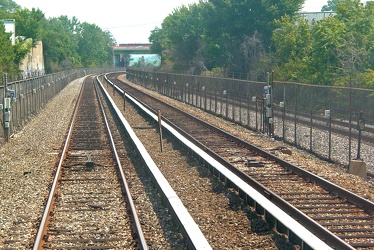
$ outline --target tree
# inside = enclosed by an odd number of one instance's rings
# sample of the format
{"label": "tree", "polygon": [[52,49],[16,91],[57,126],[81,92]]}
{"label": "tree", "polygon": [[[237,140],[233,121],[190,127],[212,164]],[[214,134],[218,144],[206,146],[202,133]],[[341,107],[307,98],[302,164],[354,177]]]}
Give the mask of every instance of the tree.
{"label": "tree", "polygon": [[9,38],[10,34],[5,32],[5,28],[3,23],[1,21],[0,23],[0,46],[1,50],[0,57],[0,72],[6,72],[10,73],[10,72],[14,71],[15,66],[14,61],[15,55],[12,46],[11,41]]}
{"label": "tree", "polygon": [[216,68],[222,68],[226,71],[230,70],[241,71],[245,71],[248,65],[243,58],[242,46],[246,39],[253,36],[257,32],[266,51],[271,49],[271,38],[272,32],[276,27],[273,21],[286,14],[295,15],[296,11],[300,10],[304,0],[287,1],[263,0],[242,0],[238,1],[222,0],[211,0],[209,1],[201,1],[197,4],[181,7],[175,10],[172,14],[165,18],[159,33],[162,39],[161,46],[163,50],[163,54],[168,58],[164,60],[172,62],[175,69],[206,68],[210,70]]}
{"label": "tree", "polygon": [[19,70],[19,66],[30,51],[32,47],[32,42],[28,42],[28,40],[22,41],[24,40],[18,37],[16,39],[15,45],[13,45],[14,57],[14,65],[18,68],[14,70],[14,72],[18,72]]}
{"label": "tree", "polygon": [[[19,73],[19,66],[21,62],[31,49],[31,44],[27,42],[23,41],[23,38],[17,37],[14,45],[12,45],[10,38],[11,33],[6,33],[4,25],[1,21],[0,23],[0,46],[1,50],[0,57],[0,72],[4,72],[12,74]],[[14,19],[14,13],[16,9],[21,7],[11,0],[0,0],[0,18],[5,19]]]}
{"label": "tree", "polygon": [[336,11],[336,6],[338,2],[338,0],[328,0],[327,5],[324,5],[321,10],[322,11]]}
{"label": "tree", "polygon": [[276,78],[289,81],[296,80],[305,80],[310,78],[310,73],[308,69],[309,56],[311,52],[313,39],[308,22],[306,19],[291,17],[287,15],[276,21],[278,28],[273,33],[273,37],[275,52],[274,58],[277,60]]}
{"label": "tree", "polygon": [[1,45],[0,49],[3,57],[0,63],[4,72],[19,72],[18,68],[20,63],[30,50],[32,46],[35,46],[39,41],[43,41],[43,48],[46,73],[50,73],[82,66],[91,67],[99,67],[111,65],[113,60],[113,51],[112,46],[115,42],[111,34],[107,31],[103,31],[95,25],[84,23],[82,25],[76,17],[70,19],[66,16],[62,16],[55,18],[46,19],[43,12],[38,9],[32,8],[32,10],[19,8],[19,6],[10,0],[0,0],[0,18],[16,19],[16,31],[17,43],[13,46],[7,46],[10,42],[9,38],[9,34],[0,34]]}
{"label": "tree", "polygon": [[359,87],[364,85],[363,79],[369,79],[373,74],[371,69],[374,67],[374,35],[372,31],[374,28],[374,4],[369,3],[364,5],[358,0],[342,0],[337,2],[336,7],[336,14],[313,24],[310,28],[306,20],[294,19],[284,17],[279,21],[276,22],[279,28],[273,34],[275,52],[274,56],[277,60],[276,70],[275,71],[277,79],[293,81],[310,81],[310,79],[319,84],[328,85],[348,85],[349,79],[357,76],[357,80]]}
{"label": "tree", "polygon": [[244,63],[245,67],[245,71],[252,74],[256,76],[255,79],[257,79],[257,75],[260,71],[262,74],[264,69],[262,66],[262,61],[263,59],[266,55],[265,49],[261,38],[257,32],[256,32],[250,37],[248,36],[244,37],[244,40],[241,46],[242,50]]}
{"label": "tree", "polygon": [[[61,16],[58,18],[50,18],[46,24],[44,34],[43,40],[43,44],[45,63],[45,68],[47,72],[55,72],[82,66],[81,62],[81,58],[77,51],[78,49],[78,34],[74,33],[75,31],[74,26],[72,21],[65,16]],[[76,20],[74,16],[72,20]],[[79,26],[79,22],[75,24]]]}
{"label": "tree", "polygon": [[115,43],[114,39],[109,32],[105,32],[100,29],[97,25],[85,22],[82,24],[82,28],[79,35],[78,48],[78,52],[81,58],[82,64],[85,67],[96,67],[111,66],[113,59],[113,51],[111,46]]}
{"label": "tree", "polygon": [[152,53],[158,54],[162,54],[163,47],[162,46],[162,32],[160,28],[156,27],[155,29],[151,31],[151,34],[148,39],[151,43],[150,49]]}
{"label": "tree", "polygon": [[[360,76],[361,79],[366,79],[365,74],[367,73],[371,76],[372,74],[371,69],[374,67],[373,62],[374,44],[372,31],[374,27],[374,20],[373,16],[374,12],[374,5],[369,3],[370,4],[365,5],[356,0],[351,0],[349,1],[340,1],[337,5],[337,17],[345,26],[345,31],[342,35],[341,40],[341,47],[338,48],[338,57],[340,64],[342,77],[338,84],[345,85],[349,82],[348,77],[351,79]],[[360,86],[364,86],[366,83],[362,81],[356,81]]]}
{"label": "tree", "polygon": [[313,42],[311,55],[310,62],[311,71],[315,72],[314,73],[314,77],[315,81],[321,84],[327,85],[331,85],[334,80],[338,77],[339,73],[338,68],[339,70],[338,48],[341,47],[341,37],[345,32],[345,28],[343,23],[339,21],[336,17],[331,16],[326,19],[322,21],[316,23],[313,29],[312,34],[314,38]]}
{"label": "tree", "polygon": [[174,68],[179,70],[188,69],[194,66],[192,62],[198,48],[198,41],[204,32],[202,29],[202,19],[200,14],[199,5],[193,4],[188,7],[184,6],[174,10],[173,13],[166,17],[162,25],[162,35],[162,39],[161,44],[165,51],[164,52],[165,59],[173,62]]}
{"label": "tree", "polygon": [[7,13],[12,13],[16,10],[15,9],[20,8],[20,6],[18,4],[11,0],[0,0],[0,11],[3,11]]}
{"label": "tree", "polygon": [[34,47],[38,41],[41,41],[44,36],[43,32],[45,31],[45,27],[47,23],[46,19],[43,12],[39,9],[32,8],[31,10],[24,8],[26,9],[16,9],[14,15],[14,19],[16,19],[16,36],[20,36],[28,38],[32,38],[33,42]]}

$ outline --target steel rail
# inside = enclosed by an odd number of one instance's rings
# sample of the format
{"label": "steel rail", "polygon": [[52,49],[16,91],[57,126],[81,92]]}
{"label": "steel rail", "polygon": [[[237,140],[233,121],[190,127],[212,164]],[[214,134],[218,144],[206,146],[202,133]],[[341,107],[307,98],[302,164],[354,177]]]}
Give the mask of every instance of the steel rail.
{"label": "steel rail", "polygon": [[43,235],[45,235],[48,225],[50,214],[56,198],[55,194],[61,174],[62,164],[66,157],[66,154],[68,149],[74,126],[78,111],[78,108],[80,104],[83,91],[83,87],[81,87],[80,93],[74,109],[74,112],[72,117],[71,122],[65,142],[58,165],[56,170],[56,174],[53,180],[51,188],[45,208],[36,236],[33,248],[35,250],[41,249],[42,244],[43,240]]}
{"label": "steel rail", "polygon": [[[34,250],[43,249],[43,245],[45,242],[43,238],[47,231],[50,214],[53,208],[55,201],[55,193],[57,189],[61,175],[62,171],[62,165],[65,159],[67,154],[74,129],[75,124],[80,104],[82,100],[83,87],[82,87],[75,107],[68,133],[61,156],[52,185],[45,209],[35,240],[33,248]],[[115,160],[117,165],[118,171],[120,174],[122,182],[121,185],[125,189],[126,197],[131,213],[133,221],[135,225],[133,228],[135,231],[138,238],[139,246],[138,244],[139,249],[147,250],[148,249],[147,245],[135,207],[121,164],[117,152],[112,134],[110,130],[108,121],[100,98],[95,84],[95,91],[99,102],[101,113],[102,113],[106,129],[110,143],[112,147],[112,151],[115,156]]]}
{"label": "steel rail", "polygon": [[190,249],[212,249],[205,237],[182,202],[161,172],[141,142],[116,105],[103,86],[103,84],[99,81],[102,91],[107,95],[112,107],[117,115],[132,141],[148,169],[161,195],[172,213],[182,232]]}
{"label": "steel rail", "polygon": [[[102,113],[105,125],[110,142],[117,166],[117,168],[120,174],[122,182],[121,184],[125,190],[126,195],[125,195],[132,213],[131,214],[133,218],[133,221],[135,225],[134,228],[139,239],[140,246],[139,244],[140,249],[147,250],[148,248],[146,240],[142,229],[140,220],[138,216],[136,208],[131,194],[130,189],[123,170],[122,165],[119,158],[115,144],[109,125],[102,102],[97,89],[97,85],[95,83],[95,90],[97,97],[99,101],[100,108]],[[96,78],[96,82],[98,82],[98,75]]]}
{"label": "steel rail", "polygon": [[[331,249],[324,242],[324,238],[320,239],[315,236],[309,230],[287,213],[282,210],[273,200],[268,199],[269,192],[263,191],[264,187],[256,182],[261,188],[246,181],[247,175],[240,171],[215,153],[213,153],[192,137],[163,117],[163,127],[167,129],[170,133],[188,147],[195,154],[201,159],[204,159],[204,165],[209,165],[217,171],[219,172],[220,177],[224,179],[225,183],[234,185],[239,189],[239,193],[247,195],[247,200],[253,199],[258,204],[265,209],[266,213],[273,216],[279,224],[286,225],[290,228],[289,230],[301,240],[303,246],[305,245],[312,246],[317,249]],[[126,98],[137,106],[153,118],[157,120],[157,112],[130,94],[126,92]],[[337,240],[346,247],[339,249],[352,249],[345,244],[342,240],[338,239]],[[122,93],[123,90],[111,83],[116,89]]]}
{"label": "steel rail", "polygon": [[[288,203],[274,193],[268,190],[248,176],[240,171],[220,157],[214,153],[212,153],[213,157],[229,168],[229,169],[238,174],[244,180],[249,181],[250,184],[257,187],[263,195],[267,197],[285,210],[294,209],[292,216],[298,220],[306,224],[314,233],[322,238],[332,246],[337,247],[340,249],[353,249],[348,244],[327,230],[298,210],[294,208]],[[231,137],[237,142],[248,147],[249,148],[254,150],[264,157],[283,165],[287,168],[305,178],[319,184],[320,185],[333,192],[337,192],[343,195],[351,202],[362,208],[370,212],[374,211],[374,203],[338,186],[292,164],[279,158],[272,154],[241,140],[235,137]],[[176,127],[172,124],[169,124],[174,128],[196,143],[202,150],[209,151],[205,146],[196,141],[196,140]],[[233,135],[230,135],[220,129],[214,128],[230,137]],[[118,92],[122,90],[117,87]],[[126,95],[131,96],[130,94],[126,93]],[[151,111],[155,114],[155,110]],[[195,119],[197,118],[189,115]]]}

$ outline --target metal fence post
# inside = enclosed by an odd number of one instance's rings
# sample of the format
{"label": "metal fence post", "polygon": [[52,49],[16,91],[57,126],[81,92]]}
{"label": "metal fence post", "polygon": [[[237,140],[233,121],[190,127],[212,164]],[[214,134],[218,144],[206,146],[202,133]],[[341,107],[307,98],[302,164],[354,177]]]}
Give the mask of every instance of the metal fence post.
{"label": "metal fence post", "polygon": [[351,153],[352,155],[352,111],[353,113],[352,106],[352,81],[351,76],[350,74],[349,91],[349,135],[348,148],[349,154],[348,158],[348,162],[347,166],[349,166],[352,159],[350,158],[352,158]]}
{"label": "metal fence post", "polygon": [[256,122],[256,131],[258,131],[258,104],[257,99],[255,103],[256,107],[256,120],[255,118]]}
{"label": "metal fence post", "polygon": [[298,107],[297,109],[298,105],[298,86],[296,86],[295,102],[294,117],[294,144],[297,148],[297,117]]}
{"label": "metal fence post", "polygon": [[7,111],[7,107],[6,109],[7,103],[6,105],[7,91],[7,75],[5,72],[3,75],[2,83],[3,81],[4,90],[3,90],[4,92],[3,97],[4,95],[3,106],[3,119],[4,137],[6,142],[10,141],[9,140],[9,127],[11,126],[7,126],[5,120],[6,122]]}
{"label": "metal fence post", "polygon": [[313,152],[313,111],[311,108],[310,119],[310,138],[309,142],[310,152]]}
{"label": "metal fence post", "polygon": [[[328,160],[331,161],[331,145],[332,129],[332,125],[331,118],[332,120],[332,115],[330,112],[329,123],[329,143],[328,148],[329,146],[328,153]],[[331,113],[331,110],[330,111]]]}
{"label": "metal fence post", "polygon": [[229,104],[228,101],[228,97],[227,90],[224,90],[223,94],[226,96],[226,107],[225,111],[226,119],[230,118],[228,116],[228,108]]}
{"label": "metal fence post", "polygon": [[250,127],[250,98],[251,98],[248,92],[247,95],[247,119],[246,124],[249,129]]}

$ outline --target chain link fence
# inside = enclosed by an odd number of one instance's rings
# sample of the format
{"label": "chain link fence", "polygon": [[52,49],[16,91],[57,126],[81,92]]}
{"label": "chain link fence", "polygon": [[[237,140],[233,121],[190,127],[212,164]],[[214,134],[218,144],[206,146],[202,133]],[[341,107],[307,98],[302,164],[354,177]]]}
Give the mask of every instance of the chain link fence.
{"label": "chain link fence", "polygon": [[[374,169],[374,149],[374,90],[354,88],[312,85],[286,82],[261,82],[224,78],[165,73],[127,69],[127,78],[133,82],[185,103],[189,104],[258,132],[262,132],[300,148],[304,149],[322,158],[348,166],[351,159],[360,158],[366,160],[368,167]],[[271,102],[267,101],[267,94],[271,94]]]}

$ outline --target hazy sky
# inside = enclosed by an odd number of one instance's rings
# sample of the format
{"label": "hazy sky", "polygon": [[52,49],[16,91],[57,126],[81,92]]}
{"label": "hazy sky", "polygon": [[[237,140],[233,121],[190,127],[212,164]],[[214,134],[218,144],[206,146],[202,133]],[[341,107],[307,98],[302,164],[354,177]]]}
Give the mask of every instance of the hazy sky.
{"label": "hazy sky", "polygon": [[[82,0],[39,0],[35,1],[25,0],[14,0],[18,5],[29,9],[38,8],[44,13],[47,18],[52,17],[58,17],[62,15],[66,15],[71,19],[74,15],[81,22],[86,22],[98,25],[101,29],[110,31],[118,43],[147,43],[150,33],[157,25],[159,28],[164,18],[176,8],[182,5],[186,5],[199,2],[196,0],[124,0],[120,1],[116,0],[92,1]],[[327,4],[327,0],[306,0],[303,11],[320,11],[322,6]]]}

